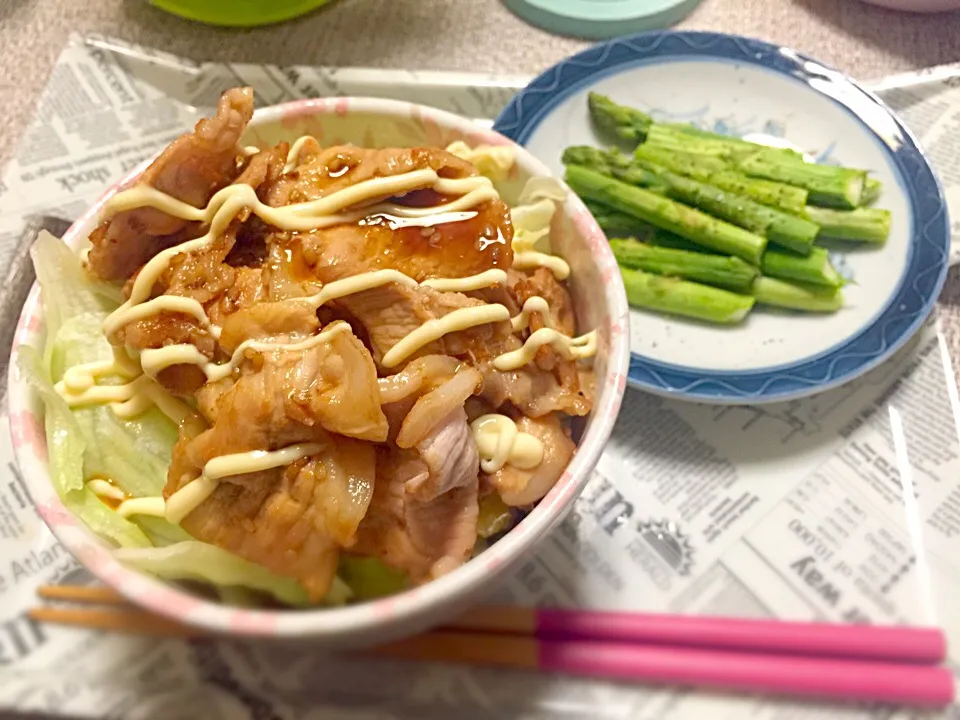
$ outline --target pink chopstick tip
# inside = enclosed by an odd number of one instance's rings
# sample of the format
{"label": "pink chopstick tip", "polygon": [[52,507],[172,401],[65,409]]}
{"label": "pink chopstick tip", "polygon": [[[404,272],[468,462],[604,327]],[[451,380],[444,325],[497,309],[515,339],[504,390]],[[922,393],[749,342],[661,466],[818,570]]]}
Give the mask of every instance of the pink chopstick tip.
{"label": "pink chopstick tip", "polygon": [[946,657],[947,646],[944,633],[939,628],[927,628],[786,622],[732,618],[548,609],[536,611],[537,636],[556,640],[562,638],[706,648],[803,656],[850,658],[930,664],[941,663]]}
{"label": "pink chopstick tip", "polygon": [[750,654],[686,648],[571,641],[543,641],[540,645],[539,661],[541,669],[554,672],[648,683],[797,697],[852,701],[869,701],[932,708],[946,706],[954,700],[956,687],[952,672],[940,667],[777,655]]}

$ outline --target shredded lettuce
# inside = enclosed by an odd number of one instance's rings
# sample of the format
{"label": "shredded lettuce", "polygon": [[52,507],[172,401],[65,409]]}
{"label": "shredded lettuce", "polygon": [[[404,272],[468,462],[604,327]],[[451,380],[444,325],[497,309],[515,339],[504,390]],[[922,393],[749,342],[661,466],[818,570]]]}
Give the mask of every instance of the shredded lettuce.
{"label": "shredded lettuce", "polygon": [[285,603],[294,606],[305,606],[311,604],[306,590],[295,580],[277,575],[262,566],[243,559],[216,546],[192,540],[160,548],[123,548],[116,551],[116,558],[129,566],[168,580],[191,580],[205,582],[220,586],[240,586],[268,593]]}
{"label": "shredded lettuce", "polygon": [[446,148],[448,152],[474,165],[479,173],[495,183],[503,182],[508,178],[509,174],[515,163],[515,155],[513,149],[508,146],[497,146],[483,145],[472,148],[462,141],[456,141]]}
{"label": "shredded lettuce", "polygon": [[48,232],[42,231],[30,250],[37,278],[41,288],[41,300],[47,332],[47,342],[44,354],[45,361],[49,364],[53,341],[63,324],[71,318],[84,313],[106,314],[120,303],[118,289],[88,278],[74,252],[60,240]]}
{"label": "shredded lettuce", "polygon": [[50,477],[62,501],[69,510],[78,517],[94,532],[113,541],[123,547],[145,547],[151,544],[144,532],[134,523],[122,517],[105,504],[84,485],[83,464],[88,442],[67,405],[56,392],[39,355],[34,348],[25,347],[20,350],[20,369],[29,382],[39,393],[45,407]]}
{"label": "shredded lettuce", "polygon": [[550,200],[556,203],[561,203],[565,201],[567,196],[567,191],[559,181],[551,177],[544,176],[530,178],[525,185],[518,199],[520,205],[532,204],[540,200]]}
{"label": "shredded lettuce", "polygon": [[529,179],[521,192],[519,200],[520,204],[511,210],[511,218],[514,228],[513,248],[516,252],[533,251],[552,254],[550,239],[551,223],[557,209],[557,204],[565,199],[566,191],[558,181],[548,177],[538,177]]}
{"label": "shredded lettuce", "polygon": [[505,504],[497,491],[482,496],[479,502],[478,527],[478,538],[486,539],[498,534],[509,528],[513,520],[513,514],[510,507]]}
{"label": "shredded lettuce", "polygon": [[409,584],[406,574],[400,571],[392,569],[377,558],[349,556],[341,556],[338,573],[357,599],[362,600],[369,600],[398,593],[407,588]]}

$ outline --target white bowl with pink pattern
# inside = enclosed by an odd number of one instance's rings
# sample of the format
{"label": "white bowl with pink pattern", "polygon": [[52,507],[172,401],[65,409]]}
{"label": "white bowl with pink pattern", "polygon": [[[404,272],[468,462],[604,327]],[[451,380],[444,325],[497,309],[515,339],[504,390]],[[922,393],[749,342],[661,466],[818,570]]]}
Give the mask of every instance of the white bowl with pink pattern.
{"label": "white bowl with pink pattern", "polygon": [[[554,488],[518,525],[487,550],[457,570],[427,584],[384,599],[344,607],[303,610],[253,610],[230,607],[200,597],[183,588],[123,566],[113,557],[110,547],[64,508],[50,480],[41,402],[18,371],[18,348],[41,343],[45,332],[38,287],[34,287],[24,307],[12,350],[9,381],[10,426],[16,457],[38,512],[65,547],[97,577],[134,603],[159,614],[214,633],[253,637],[308,640],[330,647],[366,645],[411,634],[443,621],[488,594],[497,580],[505,577],[565,516],[590,477],[612,429],[623,396],[628,363],[628,310],[620,273],[603,234],[578,198],[569,192],[562,214],[557,212],[550,239],[555,250],[569,262],[573,272],[569,282],[581,329],[599,329],[599,348],[595,361],[597,377],[596,399],[569,467]],[[326,146],[348,142],[369,147],[426,145],[444,147],[459,139],[471,146],[496,144],[514,147],[516,166],[501,191],[506,202],[514,204],[527,178],[551,174],[543,164],[510,140],[450,113],[403,102],[362,98],[304,100],[257,110],[243,142],[265,147],[310,133]],[[96,226],[103,204],[117,191],[131,184],[142,170],[142,166],[115,185],[68,230],[63,240],[78,249]]]}

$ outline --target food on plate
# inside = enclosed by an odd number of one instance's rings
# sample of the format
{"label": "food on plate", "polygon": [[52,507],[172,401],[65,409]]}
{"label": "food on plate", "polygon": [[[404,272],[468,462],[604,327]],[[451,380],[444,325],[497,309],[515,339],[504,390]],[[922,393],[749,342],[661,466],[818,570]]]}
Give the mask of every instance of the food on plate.
{"label": "food on plate", "polygon": [[278,601],[289,605],[336,604],[395,592],[451,572],[511,527],[555,485],[575,452],[568,419],[591,411],[597,333],[579,328],[566,281],[572,269],[549,247],[550,221],[565,192],[556,181],[536,177],[511,209],[496,189],[514,162],[508,147],[401,148],[324,147],[312,136],[259,149],[239,145],[253,111],[252,90],[238,87],[223,94],[215,114],[169,145],[133,185],[110,198],[81,258],[48,234],[33,249],[46,321],[47,345],[23,352],[23,367],[45,403],[51,475],[66,506],[116,547],[120,560],[161,577],[205,582],[236,599],[241,587],[248,602]]}
{"label": "food on plate", "polygon": [[611,141],[611,147],[570,146],[563,153],[567,184],[583,199],[609,238],[623,275],[629,302],[636,307],[723,325],[739,324],[759,305],[807,312],[832,313],[842,309],[844,279],[831,262],[830,242],[840,241],[882,246],[890,232],[891,212],[870,206],[882,194],[882,184],[863,170],[812,163],[794,149],[771,147],[702,130],[691,125],[657,122],[646,114],[597,93],[588,94],[588,108],[597,131]]}

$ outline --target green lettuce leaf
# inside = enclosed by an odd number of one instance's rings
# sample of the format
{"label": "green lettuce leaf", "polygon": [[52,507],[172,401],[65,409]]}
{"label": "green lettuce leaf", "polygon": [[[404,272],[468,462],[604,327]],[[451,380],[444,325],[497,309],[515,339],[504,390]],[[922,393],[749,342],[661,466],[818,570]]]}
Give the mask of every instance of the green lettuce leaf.
{"label": "green lettuce leaf", "polygon": [[123,549],[117,550],[115,554],[118,560],[130,566],[168,580],[196,580],[223,586],[240,586],[268,593],[285,603],[294,606],[308,606],[310,601],[305,589],[293,579],[278,576],[262,566],[252,563],[216,546],[196,541],[187,541],[161,548]]}
{"label": "green lettuce leaf", "polygon": [[135,523],[122,517],[86,488],[84,482],[83,463],[88,441],[65,402],[56,392],[35,348],[25,347],[20,349],[20,369],[31,385],[38,391],[45,408],[50,477],[59,496],[67,509],[79,518],[94,532],[124,547],[146,547],[152,543]]}
{"label": "green lettuce leaf", "polygon": [[409,582],[405,573],[392,569],[376,558],[351,556],[343,555],[340,560],[338,574],[352,591],[357,600],[369,600],[398,593],[409,587]]}

